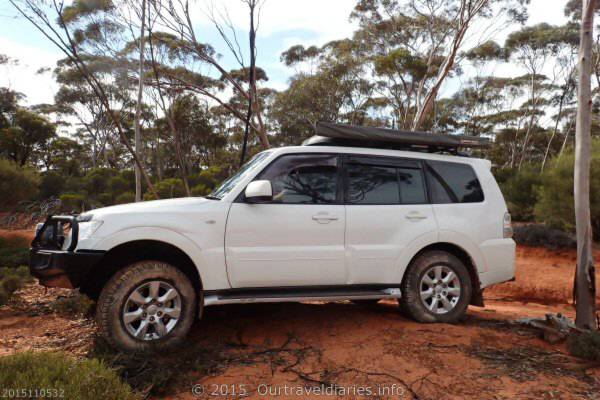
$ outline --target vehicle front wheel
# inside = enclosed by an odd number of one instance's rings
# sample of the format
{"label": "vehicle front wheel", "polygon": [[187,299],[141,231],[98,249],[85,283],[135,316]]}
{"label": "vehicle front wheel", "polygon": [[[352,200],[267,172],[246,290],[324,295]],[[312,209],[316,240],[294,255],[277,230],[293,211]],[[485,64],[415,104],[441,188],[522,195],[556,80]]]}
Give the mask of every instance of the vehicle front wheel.
{"label": "vehicle front wheel", "polygon": [[402,297],[399,301],[402,311],[408,316],[420,322],[435,322],[454,323],[459,321],[465,314],[471,299],[472,287],[470,276],[466,267],[458,258],[451,254],[443,251],[428,251],[419,256],[408,268],[402,286]]}
{"label": "vehicle front wheel", "polygon": [[125,351],[143,351],[174,346],[182,342],[193,324],[197,305],[197,296],[193,286],[188,278],[183,272],[171,265],[158,261],[141,261],[133,264],[121,270],[110,279],[101,292],[97,305],[96,317],[101,335],[113,346]]}

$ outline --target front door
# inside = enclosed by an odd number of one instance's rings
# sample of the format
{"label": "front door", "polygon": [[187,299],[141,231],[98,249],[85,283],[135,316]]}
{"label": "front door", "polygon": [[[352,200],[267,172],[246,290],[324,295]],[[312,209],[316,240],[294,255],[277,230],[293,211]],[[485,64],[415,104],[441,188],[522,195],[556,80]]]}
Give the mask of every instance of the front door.
{"label": "front door", "polygon": [[243,199],[232,204],[228,217],[225,241],[227,269],[230,282],[234,288],[327,285],[345,284],[346,277],[344,241],[345,221],[345,209],[341,199],[338,166],[338,156],[326,154],[288,154],[276,159],[255,179],[271,181],[273,191],[273,200],[267,203],[255,204],[246,203]]}

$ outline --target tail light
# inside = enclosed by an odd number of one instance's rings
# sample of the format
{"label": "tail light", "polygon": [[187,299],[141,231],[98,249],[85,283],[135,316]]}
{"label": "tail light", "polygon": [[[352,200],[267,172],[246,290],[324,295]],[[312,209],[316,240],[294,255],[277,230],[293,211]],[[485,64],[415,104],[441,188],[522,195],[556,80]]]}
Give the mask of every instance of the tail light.
{"label": "tail light", "polygon": [[503,222],[503,237],[506,238],[512,238],[513,236],[513,230],[511,222],[511,216],[509,212],[504,213]]}

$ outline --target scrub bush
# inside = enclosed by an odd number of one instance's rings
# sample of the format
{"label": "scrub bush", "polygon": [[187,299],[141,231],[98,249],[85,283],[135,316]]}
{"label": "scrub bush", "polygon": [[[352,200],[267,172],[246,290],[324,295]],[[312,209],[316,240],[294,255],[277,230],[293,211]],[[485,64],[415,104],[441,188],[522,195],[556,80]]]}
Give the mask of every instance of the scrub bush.
{"label": "scrub bush", "polygon": [[66,316],[88,316],[92,311],[94,303],[90,298],[76,291],[66,297],[59,297],[52,303],[51,307],[54,312]]}
{"label": "scrub bush", "polygon": [[28,264],[29,260],[29,251],[30,239],[27,237],[22,235],[9,233],[4,233],[0,238],[0,268],[7,267],[15,268],[19,266]]}
{"label": "scrub bush", "polygon": [[22,288],[25,283],[32,281],[32,277],[30,275],[27,267],[23,266],[18,268],[0,268],[0,305],[4,305],[12,298],[14,293],[21,288]]}
{"label": "scrub bush", "polygon": [[[101,361],[94,359],[76,360],[63,353],[45,352],[25,352],[7,356],[0,357],[0,387],[31,390],[31,393],[27,392],[19,397],[24,398],[54,398],[77,399],[131,400],[139,398],[126,383],[122,382],[114,370],[110,369]],[[35,390],[46,390],[36,395]]]}
{"label": "scrub bush", "polygon": [[507,172],[507,176],[500,184],[501,189],[507,203],[507,206],[514,221],[532,221],[534,217],[534,208],[538,198],[538,187],[542,180],[539,170],[539,166],[525,166],[519,171],[515,169]]}
{"label": "scrub bush", "polygon": [[514,240],[520,245],[536,247],[545,247],[553,250],[565,248],[576,248],[576,241],[572,235],[566,232],[543,225],[539,224],[530,224],[514,227]]}
{"label": "scrub bush", "polygon": [[132,191],[131,193],[130,191],[119,194],[115,199],[115,204],[122,204],[133,203],[135,200],[135,195]]}
{"label": "scrub bush", "polygon": [[39,176],[32,170],[27,167],[19,167],[15,162],[0,158],[0,193],[3,193],[0,197],[0,209],[4,210],[12,208],[16,206],[21,202],[27,200],[31,200],[37,196],[40,180]]}
{"label": "scrub bush", "polygon": [[[543,222],[551,227],[571,232],[575,230],[573,189],[574,175],[573,169],[574,163],[574,154],[570,151],[553,160],[542,176],[542,180],[539,191],[539,198],[534,210],[536,221]],[[592,147],[592,154],[590,187],[591,217],[593,232],[596,239],[600,239],[600,140],[594,140]]]}
{"label": "scrub bush", "polygon": [[84,195],[71,193],[67,193],[60,196],[61,206],[62,211],[68,213],[79,213],[88,208],[86,204]]}

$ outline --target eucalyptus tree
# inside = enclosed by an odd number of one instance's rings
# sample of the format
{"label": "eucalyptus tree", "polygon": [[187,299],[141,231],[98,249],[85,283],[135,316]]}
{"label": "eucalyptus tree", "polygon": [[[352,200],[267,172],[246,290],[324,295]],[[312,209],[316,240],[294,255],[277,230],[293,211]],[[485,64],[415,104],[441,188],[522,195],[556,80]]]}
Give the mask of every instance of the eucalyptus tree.
{"label": "eucalyptus tree", "polygon": [[506,56],[518,62],[525,67],[530,78],[529,96],[524,106],[528,108],[529,119],[527,123],[524,137],[522,143],[518,166],[520,168],[530,153],[529,139],[540,115],[540,105],[546,101],[544,95],[549,93],[546,89],[554,89],[554,81],[547,85],[546,79],[536,79],[543,76],[549,59],[560,57],[565,50],[573,54],[572,49],[578,42],[576,26],[569,24],[562,26],[554,26],[544,23],[526,27],[510,34],[507,39],[505,45]]}
{"label": "eucalyptus tree", "polygon": [[[285,132],[284,143],[294,143],[311,135],[318,120],[338,121],[353,124],[363,124],[367,122],[369,111],[373,108],[376,94],[376,83],[370,80],[360,45],[355,40],[345,39],[327,43],[319,48],[313,46],[306,49],[300,45],[291,47],[281,55],[281,59],[288,67],[298,67],[298,73],[292,77],[288,88],[276,95],[272,108],[272,116],[278,123],[280,132]],[[308,64],[313,66],[308,69],[302,68]]]}
{"label": "eucalyptus tree", "polygon": [[[175,77],[184,89],[207,98],[211,102],[228,110],[244,124],[248,121],[249,127],[256,132],[263,147],[269,148],[269,141],[260,109],[252,109],[252,117],[248,120],[248,113],[241,113],[228,105],[228,97],[225,93],[236,93],[245,98],[252,108],[256,107],[254,79],[249,79],[249,84],[245,85],[235,78],[219,59],[214,49],[199,40],[196,30],[197,25],[193,17],[194,4],[187,0],[170,1],[162,0],[149,0],[152,10],[158,18],[162,30],[177,39],[171,43],[192,58],[193,62],[186,67],[193,73],[189,75],[180,75]],[[243,70],[250,67],[245,63],[243,47],[238,42],[235,30],[225,11],[225,21],[220,21],[213,7],[207,13],[214,26],[225,42],[229,52]],[[206,87],[205,81],[198,82],[193,78],[199,75],[210,76],[214,79],[221,79],[221,88]],[[251,18],[256,7],[260,7],[259,2],[254,0],[243,0],[242,3],[249,7]],[[251,40],[247,52],[255,57],[256,53],[255,43]],[[201,74],[201,69],[211,68],[212,74]],[[256,30],[256,25],[252,25],[250,29],[252,37],[252,29]]]}
{"label": "eucalyptus tree", "polygon": [[[352,18],[358,20],[360,28],[355,37],[370,54],[376,76],[388,82],[388,96],[402,118],[402,125],[415,129],[425,127],[441,88],[446,79],[457,73],[463,58],[461,51],[467,43],[482,43],[488,41],[501,29],[514,22],[523,23],[526,19],[526,8],[527,0],[411,0],[403,2],[391,0],[359,0],[352,14]],[[473,28],[478,22],[487,26],[475,32]]]}
{"label": "eucalyptus tree", "polygon": [[[100,0],[92,2],[81,0],[76,0],[69,2],[62,0],[8,0],[18,12],[33,25],[64,54],[73,67],[77,69],[100,101],[118,134],[120,140],[131,156],[135,164],[139,167],[146,184],[151,192],[156,195],[153,184],[142,159],[138,156],[122,123],[122,116],[111,107],[110,100],[105,84],[90,67],[89,61],[98,57],[111,58],[116,62],[120,61],[116,56],[119,50],[118,46],[122,44],[122,31],[118,21],[113,14],[117,9],[112,0]],[[123,78],[116,74],[115,79]]]}

